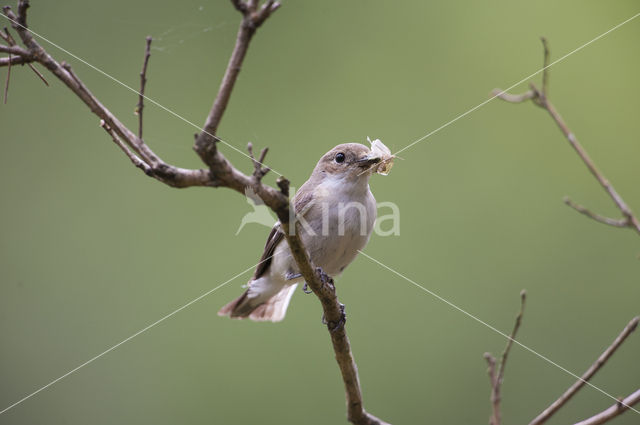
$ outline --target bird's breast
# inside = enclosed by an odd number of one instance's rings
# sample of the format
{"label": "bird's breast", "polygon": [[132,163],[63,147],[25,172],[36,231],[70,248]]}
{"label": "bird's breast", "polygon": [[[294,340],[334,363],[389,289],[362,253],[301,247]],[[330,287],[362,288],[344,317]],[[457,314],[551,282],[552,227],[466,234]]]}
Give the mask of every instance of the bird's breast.
{"label": "bird's breast", "polygon": [[320,203],[308,211],[304,218],[306,222],[301,226],[303,240],[315,264],[323,268],[326,273],[332,276],[337,276],[354,260],[358,253],[367,243],[370,237],[376,217],[376,207],[375,200],[368,188],[363,196],[352,198],[333,196],[324,196]]}

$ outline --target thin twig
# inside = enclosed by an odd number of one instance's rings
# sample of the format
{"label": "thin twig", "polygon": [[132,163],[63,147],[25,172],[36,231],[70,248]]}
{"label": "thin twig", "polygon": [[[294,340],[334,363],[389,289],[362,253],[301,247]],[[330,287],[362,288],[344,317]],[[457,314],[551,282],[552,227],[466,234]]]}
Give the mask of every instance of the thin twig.
{"label": "thin twig", "polygon": [[11,58],[7,57],[4,57],[0,58],[0,67],[4,67],[9,66],[9,62],[12,65],[23,65],[35,60],[36,59],[27,58],[19,56],[11,56]]}
{"label": "thin twig", "polygon": [[253,146],[250,141],[247,146],[248,152],[253,164],[254,168],[253,176],[259,181],[271,170],[267,167],[261,167],[264,162],[268,149],[267,147],[263,148],[258,159],[255,158],[253,151]]}
{"label": "thin twig", "polygon": [[27,11],[30,6],[29,0],[23,0],[18,2],[18,12],[17,21],[21,26],[25,27],[27,26],[26,19]]}
{"label": "thin twig", "polygon": [[5,53],[12,54],[18,56],[29,56],[29,52],[26,50],[20,47],[11,45],[7,46],[3,45],[0,45],[0,53]]}
{"label": "thin twig", "polygon": [[106,124],[104,120],[100,120],[100,125],[111,137],[114,142],[127,156],[135,166],[143,170],[146,174],[151,175],[152,171],[151,167],[134,154],[128,147],[125,143],[123,143],[110,127]]}
{"label": "thin twig", "polygon": [[549,75],[548,71],[549,57],[549,49],[546,39],[542,38],[544,50],[544,65],[542,89],[538,89],[534,84],[530,84],[531,90],[519,95],[509,94],[500,89],[494,89],[491,94],[510,103],[520,103],[530,99],[538,106],[546,110],[591,173],[613,201],[624,217],[620,220],[610,219],[592,213],[583,207],[576,208],[576,204],[568,203],[572,207],[587,216],[599,222],[617,227],[630,227],[640,234],[640,221],[632,211],[610,182],[597,167],[577,138],[567,125],[548,98]]}
{"label": "thin twig", "polygon": [[242,13],[243,18],[236,37],[236,42],[214,102],[205,122],[203,130],[196,139],[194,149],[207,165],[216,165],[215,156],[216,150],[215,141],[218,128],[229,101],[231,93],[237,80],[246,54],[251,41],[257,30],[266,19],[281,5],[277,2],[269,1],[258,12],[257,3],[252,1],[248,3],[238,0],[232,0],[233,5]]}
{"label": "thin twig", "polygon": [[521,94],[511,94],[504,91],[500,89],[494,89],[491,93],[491,97],[496,97],[506,101],[510,103],[521,103],[531,99],[535,97],[535,93],[532,91],[528,91]]}
{"label": "thin twig", "polygon": [[247,5],[244,1],[240,0],[231,0],[232,3],[236,9],[242,13],[246,13],[248,9],[247,10]]}
{"label": "thin twig", "polygon": [[606,177],[600,172],[593,161],[579,142],[574,133],[570,130],[554,107],[550,102],[545,101],[545,108],[561,130],[569,142],[578,154],[594,177],[595,177],[603,188],[609,195],[623,215],[627,221],[627,226],[634,229],[640,234],[640,223],[626,203]]}
{"label": "thin twig", "polygon": [[35,66],[28,62],[27,63],[27,64],[29,67],[39,78],[46,86],[49,86],[49,84],[41,72],[40,73],[36,67],[35,69]]}
{"label": "thin twig", "polygon": [[150,56],[150,50],[152,39],[151,35],[146,38],[146,45],[142,69],[140,73],[140,85],[139,98],[138,103],[136,107],[135,112],[138,117],[138,138],[142,140],[143,136],[143,118],[144,98],[145,88],[147,80],[146,76],[147,68]]}
{"label": "thin twig", "polygon": [[496,359],[490,352],[484,353],[484,357],[487,362],[488,366],[487,372],[489,377],[491,388],[491,395],[492,413],[490,417],[489,423],[492,425],[499,425],[501,420],[500,415],[500,401],[494,397],[494,393],[497,386],[496,371]]}
{"label": "thin twig", "polygon": [[[640,316],[632,319],[625,327],[612,343],[582,375],[573,385],[564,392],[561,396],[529,423],[529,425],[540,425],[544,423],[576,394],[596,373],[604,365],[627,338],[637,327]],[[630,407],[627,404],[626,408]]]}
{"label": "thin twig", "polygon": [[618,227],[627,227],[629,226],[627,218],[616,219],[604,216],[594,213],[585,207],[579,204],[573,202],[568,196],[563,199],[566,204],[580,213],[583,214],[592,219],[611,226]]}
{"label": "thin twig", "polygon": [[484,356],[488,364],[488,372],[492,389],[491,395],[492,409],[492,414],[489,423],[492,425],[501,425],[501,410],[500,406],[501,398],[501,389],[504,378],[504,373],[509,354],[516,336],[521,325],[522,319],[524,312],[526,300],[526,291],[522,290],[520,294],[521,303],[520,308],[515,320],[513,329],[508,339],[499,363],[496,360],[490,353],[485,353]]}
{"label": "thin twig", "polygon": [[[32,71],[41,79],[46,86],[49,86],[49,84],[42,74],[35,68],[31,62],[37,61],[32,56],[28,50],[25,50],[17,46],[17,44],[11,35],[8,28],[4,27],[4,33],[0,30],[0,37],[4,39],[9,45],[14,50],[8,52],[11,57],[11,53],[18,55],[22,60],[13,60],[12,61],[10,57],[6,62],[0,59],[0,66],[9,66],[15,64],[27,64]],[[3,46],[0,46],[0,51],[4,51]]]}
{"label": "thin twig", "polygon": [[544,68],[542,79],[542,95],[546,98],[548,94],[548,89],[549,81],[548,74],[549,76],[548,69],[550,57],[550,51],[546,37],[541,37],[541,41],[543,45],[544,54],[543,59],[543,70]]}
{"label": "thin twig", "polygon": [[607,409],[591,417],[577,423],[574,425],[600,425],[607,422],[628,410],[630,406],[632,406],[640,402],[640,389],[622,399],[617,403],[611,406]]}
{"label": "thin twig", "polygon": [[7,104],[8,91],[9,87],[11,70],[11,61],[12,57],[10,53],[8,59],[9,59],[8,63],[7,74],[5,82],[4,93],[4,104]]}
{"label": "thin twig", "polygon": [[521,325],[522,319],[524,312],[526,301],[526,291],[522,290],[520,294],[521,303],[519,312],[515,320],[514,326],[508,340],[507,341],[505,349],[502,355],[497,375],[498,383],[501,386],[504,376],[504,372],[509,354],[518,331]]}

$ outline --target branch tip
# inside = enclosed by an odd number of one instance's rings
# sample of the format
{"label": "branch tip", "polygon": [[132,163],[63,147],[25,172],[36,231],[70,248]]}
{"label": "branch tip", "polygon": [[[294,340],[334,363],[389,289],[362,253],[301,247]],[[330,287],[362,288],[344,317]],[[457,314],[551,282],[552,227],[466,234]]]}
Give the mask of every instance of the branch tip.
{"label": "branch tip", "polygon": [[640,321],[640,316],[635,316],[631,321],[628,326],[629,326],[629,331],[631,332],[635,331]]}
{"label": "branch tip", "polygon": [[145,93],[145,89],[147,80],[146,76],[149,59],[151,54],[150,49],[152,41],[152,37],[147,35],[146,40],[146,44],[144,53],[142,69],[140,73],[140,89],[139,93],[138,102],[134,111],[134,114],[138,116],[138,137],[141,141],[143,138],[143,114]]}
{"label": "branch tip", "polygon": [[280,188],[280,192],[286,197],[289,198],[290,194],[289,192],[290,190],[290,181],[283,176],[281,176],[277,178],[276,183],[279,188]]}
{"label": "branch tip", "polygon": [[633,227],[632,217],[627,216],[620,219],[616,219],[600,215],[591,211],[587,208],[579,204],[573,202],[569,197],[565,196],[563,200],[564,203],[578,212],[596,221],[610,226],[622,228],[627,227]]}
{"label": "branch tip", "polygon": [[268,151],[267,147],[263,148],[258,159],[255,158],[253,151],[253,144],[250,142],[247,143],[247,149],[249,156],[252,161],[254,168],[253,176],[258,182],[270,171],[270,167],[263,167],[265,158]]}
{"label": "branch tip", "polygon": [[548,93],[548,87],[549,73],[548,71],[550,55],[550,49],[547,40],[544,36],[540,38],[543,45],[544,54],[543,52],[543,65],[542,88],[542,96],[547,97]]}
{"label": "branch tip", "polygon": [[246,3],[244,1],[240,0],[231,0],[231,2],[235,8],[239,11],[244,14],[248,12],[248,8]]}
{"label": "branch tip", "polygon": [[7,104],[8,94],[9,85],[10,81],[11,70],[12,60],[12,56],[10,52],[9,55],[7,74],[5,82],[4,93],[4,104]]}
{"label": "branch tip", "polygon": [[27,10],[30,6],[29,1],[27,0],[19,0],[18,5],[18,23],[25,28],[27,28],[26,15],[27,17]]}
{"label": "branch tip", "polygon": [[526,291],[522,290],[520,293],[521,302],[519,311],[516,317],[513,329],[509,336],[504,350],[499,361],[490,353],[485,353],[484,357],[488,365],[488,371],[491,387],[491,394],[490,399],[492,406],[492,413],[489,421],[490,425],[500,425],[502,420],[501,417],[501,409],[500,405],[501,399],[501,388],[504,378],[505,369],[509,354],[518,331],[521,325],[526,299]]}

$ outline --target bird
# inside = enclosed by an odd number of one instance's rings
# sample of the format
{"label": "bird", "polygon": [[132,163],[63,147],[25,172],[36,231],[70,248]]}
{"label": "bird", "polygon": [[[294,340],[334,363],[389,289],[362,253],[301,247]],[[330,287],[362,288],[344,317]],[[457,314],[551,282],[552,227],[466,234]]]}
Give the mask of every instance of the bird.
{"label": "bird", "polygon": [[[345,143],[334,147],[320,158],[309,178],[294,195],[293,204],[300,236],[312,262],[325,274],[333,278],[339,276],[369,241],[376,217],[376,202],[369,186],[370,177],[384,161],[383,156],[374,147],[373,151],[366,146],[358,143]],[[239,319],[248,318],[254,321],[265,321],[278,322],[284,319],[291,298],[298,284],[304,281],[290,252],[279,221],[275,223],[267,239],[262,256],[244,293],[221,308],[217,315]]]}

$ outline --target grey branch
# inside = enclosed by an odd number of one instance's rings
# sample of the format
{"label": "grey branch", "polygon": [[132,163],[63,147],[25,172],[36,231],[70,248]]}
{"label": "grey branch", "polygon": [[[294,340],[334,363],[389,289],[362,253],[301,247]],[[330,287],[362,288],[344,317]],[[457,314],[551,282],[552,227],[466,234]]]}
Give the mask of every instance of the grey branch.
{"label": "grey branch", "polygon": [[640,402],[640,389],[639,389],[625,398],[624,398],[607,409],[591,417],[577,423],[574,425],[600,425],[605,423],[628,410],[630,406],[632,406]]}
{"label": "grey branch", "polygon": [[[306,282],[320,300],[323,308],[335,354],[345,386],[348,421],[358,425],[383,425],[387,424],[364,410],[357,369],[344,325],[338,326],[343,318],[343,307],[338,301],[334,286],[326,281],[311,262],[296,229],[290,227],[291,208],[289,200],[289,181],[282,177],[277,180],[278,189],[262,184],[260,175],[264,175],[266,168],[261,167],[267,150],[263,150],[258,159],[253,158],[254,171],[252,175],[246,175],[234,167],[216,147],[217,131],[239,73],[250,42],[257,30],[281,4],[272,0],[260,4],[258,0],[231,0],[233,4],[243,15],[234,48],[219,89],[205,123],[204,129],[196,138],[194,149],[207,167],[202,169],[184,169],[165,163],[142,139],[142,123],[143,91],[145,86],[149,44],[148,40],[141,75],[141,89],[138,108],[139,118],[139,131],[137,135],[128,128],[97,99],[74,72],[68,64],[58,63],[34,38],[27,28],[26,12],[29,5],[28,0],[18,0],[18,16],[8,7],[3,8],[4,14],[12,21],[12,25],[26,49],[17,50],[3,45],[1,52],[16,54],[23,63],[37,62],[43,65],[75,94],[100,120],[102,126],[114,142],[138,168],[142,169],[146,175],[172,187],[181,188],[196,186],[227,187],[244,195],[246,187],[250,187],[279,218],[292,253]],[[0,63],[16,64],[13,58],[2,58]]]}
{"label": "grey branch", "polygon": [[117,134],[101,119],[100,125],[111,137],[114,142],[127,156],[135,166],[143,170],[147,174],[151,173],[151,168],[134,153],[130,150],[128,146],[120,140]]}
{"label": "grey branch", "polygon": [[240,71],[245,56],[251,41],[257,30],[272,13],[280,7],[279,3],[269,0],[260,7],[257,1],[232,0],[233,5],[242,13],[243,17],[237,34],[235,46],[211,109],[206,119],[203,131],[197,136],[194,148],[206,164],[210,165],[214,163],[217,149],[215,144],[217,131],[223,115],[229,102],[230,96]]}
{"label": "grey branch", "polygon": [[492,425],[501,425],[501,410],[500,406],[501,398],[501,389],[504,377],[504,373],[509,354],[518,331],[521,325],[523,315],[526,301],[526,291],[522,290],[520,294],[521,302],[520,309],[516,317],[513,329],[510,335],[502,355],[498,364],[494,356],[489,353],[485,353],[484,356],[488,364],[488,372],[492,389],[491,393],[492,413],[489,423]]}
{"label": "grey branch", "polygon": [[546,39],[542,38],[544,48],[543,77],[542,89],[538,89],[534,84],[530,84],[530,90],[522,94],[516,95],[507,93],[500,89],[493,89],[492,95],[510,103],[519,103],[530,100],[536,105],[546,110],[549,114],[588,169],[613,201],[622,214],[623,219],[613,219],[593,213],[584,207],[565,201],[570,206],[586,216],[605,224],[617,227],[624,227],[633,229],[640,234],[640,222],[629,207],[610,182],[597,167],[577,138],[548,99],[549,75],[548,71],[549,61],[549,49]]}
{"label": "grey branch", "polygon": [[253,174],[254,178],[259,181],[271,170],[267,167],[263,167],[264,162],[266,155],[268,152],[268,148],[266,147],[262,149],[260,155],[258,159],[255,158],[253,151],[253,145],[250,141],[247,146],[247,149],[254,166],[254,170]]}
{"label": "grey branch", "polygon": [[140,73],[140,87],[138,104],[136,106],[135,113],[138,117],[138,138],[142,141],[143,135],[143,120],[144,96],[147,79],[146,76],[148,64],[150,56],[150,50],[152,41],[152,37],[148,36],[146,39],[146,45],[145,52],[142,69]]}
{"label": "grey branch", "polygon": [[8,96],[8,92],[10,81],[12,62],[12,58],[11,53],[9,53],[8,62],[7,73],[4,90],[4,104],[8,103],[7,102]]}
{"label": "grey branch", "polygon": [[618,227],[627,227],[629,226],[627,218],[616,219],[600,215],[591,211],[585,207],[579,204],[573,202],[568,196],[563,199],[566,204],[580,213],[583,214],[592,219],[611,226]]}
{"label": "grey branch", "polygon": [[[44,77],[32,64],[36,59],[31,55],[29,51],[19,47],[6,27],[0,33],[0,37],[9,45],[7,46],[0,45],[0,52],[10,53],[8,58],[0,58],[0,67],[6,66],[9,68],[13,65],[19,65],[27,64],[32,71],[42,80],[45,85],[49,85],[47,81]],[[12,57],[12,54],[18,56]]]}
{"label": "grey branch", "polygon": [[[570,388],[569,388],[555,401],[535,418],[529,425],[540,425],[544,423],[576,394],[596,373],[604,365],[627,338],[637,327],[640,317],[635,317],[630,321],[612,343]],[[631,405],[626,404],[625,409]]]}
{"label": "grey branch", "polygon": [[0,45],[0,53],[6,53],[19,56],[30,57],[29,52],[17,46],[10,46]]}
{"label": "grey branch", "polygon": [[0,67],[7,67],[10,65],[21,65],[28,64],[34,61],[35,61],[35,59],[27,57],[17,56],[11,56],[11,55],[8,57],[4,57],[0,58]]}

